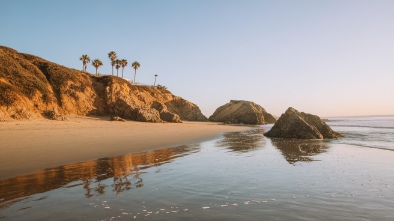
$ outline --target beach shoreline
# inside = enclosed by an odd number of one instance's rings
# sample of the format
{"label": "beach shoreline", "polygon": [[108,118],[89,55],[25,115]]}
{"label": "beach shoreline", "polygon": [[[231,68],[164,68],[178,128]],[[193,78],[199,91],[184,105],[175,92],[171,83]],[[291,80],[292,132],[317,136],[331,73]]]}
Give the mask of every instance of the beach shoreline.
{"label": "beach shoreline", "polygon": [[75,116],[70,116],[68,121],[35,120],[31,121],[16,121],[2,122],[0,129],[0,151],[0,180],[30,173],[41,169],[50,168],[67,164],[133,153],[197,143],[217,137],[223,133],[247,130],[251,126],[234,126],[211,122],[184,122],[179,124],[171,123],[147,123],[131,121],[123,122],[109,121],[105,118],[99,118]]}

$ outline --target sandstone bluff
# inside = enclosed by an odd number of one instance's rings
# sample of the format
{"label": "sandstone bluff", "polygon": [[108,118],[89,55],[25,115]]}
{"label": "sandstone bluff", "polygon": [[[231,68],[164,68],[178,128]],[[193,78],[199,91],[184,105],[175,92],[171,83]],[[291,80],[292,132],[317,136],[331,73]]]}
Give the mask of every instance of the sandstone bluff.
{"label": "sandstone bluff", "polygon": [[336,138],[343,137],[342,135],[334,131],[324,122],[316,115],[308,114],[303,112],[299,112],[290,106],[287,110],[278,120],[274,125],[271,130],[263,134],[268,137],[290,138],[303,139],[313,139]]}
{"label": "sandstone bluff", "polygon": [[32,55],[20,53],[8,47],[0,46],[0,119],[10,117],[16,119],[36,119],[46,115],[54,116],[61,115],[83,115],[106,116],[116,116],[124,119],[148,122],[181,122],[181,120],[196,121],[207,121],[206,117],[202,114],[198,106],[173,94],[164,88],[149,86],[136,86],[121,78],[113,76],[103,76],[99,77],[73,69],[65,67]]}
{"label": "sandstone bluff", "polygon": [[241,123],[246,124],[257,125],[271,123],[275,123],[276,119],[263,108],[259,105],[255,103],[250,101],[236,100],[231,100],[230,102],[216,109],[213,115],[209,117],[209,121],[237,124]]}

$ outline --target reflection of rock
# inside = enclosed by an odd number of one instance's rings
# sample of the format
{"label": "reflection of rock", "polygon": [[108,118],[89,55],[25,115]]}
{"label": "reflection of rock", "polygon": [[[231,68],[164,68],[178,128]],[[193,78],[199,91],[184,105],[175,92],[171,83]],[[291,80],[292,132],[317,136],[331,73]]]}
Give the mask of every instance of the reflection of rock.
{"label": "reflection of rock", "polygon": [[264,131],[263,129],[257,129],[253,130],[250,130],[238,132],[233,132],[224,134],[224,138],[219,141],[218,142],[218,146],[227,148],[233,151],[238,152],[246,152],[250,151],[255,150],[264,146],[265,140],[263,135]]}
{"label": "reflection of rock", "polygon": [[194,146],[183,146],[139,153],[135,153],[116,157],[104,158],[97,160],[71,164],[49,169],[41,170],[31,174],[0,180],[0,210],[20,201],[24,200],[27,202],[34,199],[33,195],[43,193],[60,188],[72,188],[76,186],[82,186],[85,190],[84,196],[88,198],[97,195],[101,195],[107,192],[113,192],[117,194],[131,189],[143,187],[144,185],[141,175],[145,169],[172,162],[171,160],[197,152],[200,148],[195,144]]}
{"label": "reflection of rock", "polygon": [[309,140],[291,139],[275,138],[271,138],[272,144],[281,151],[286,160],[291,164],[293,164],[299,161],[307,162],[314,161],[311,156],[317,155],[326,151],[328,147],[324,141],[316,140]]}
{"label": "reflection of rock", "polygon": [[246,124],[254,124],[252,125],[260,124],[275,123],[276,119],[270,114],[266,112],[266,110],[259,105],[253,102],[247,101],[243,101],[231,100],[230,102],[216,109],[213,115],[209,117],[209,121],[220,122],[237,124],[241,123]]}
{"label": "reflection of rock", "polygon": [[293,108],[289,107],[284,114],[282,114],[271,130],[264,134],[265,136],[270,137],[292,138],[303,139],[312,139],[335,138],[342,137],[342,135],[333,131],[326,123],[321,120],[318,116],[309,114],[303,112],[299,112]]}

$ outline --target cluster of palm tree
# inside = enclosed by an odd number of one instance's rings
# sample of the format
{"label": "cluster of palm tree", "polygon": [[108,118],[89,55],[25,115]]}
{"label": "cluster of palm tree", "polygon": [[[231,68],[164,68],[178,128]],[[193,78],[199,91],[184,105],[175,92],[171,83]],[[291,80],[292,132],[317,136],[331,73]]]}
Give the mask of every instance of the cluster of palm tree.
{"label": "cluster of palm tree", "polygon": [[[112,71],[112,75],[114,75],[114,66],[117,71],[117,76],[119,76],[118,73],[119,69],[122,68],[122,79],[124,75],[124,68],[128,66],[128,61],[125,59],[117,59],[117,57],[116,52],[112,51],[108,53],[108,57],[111,61]],[[83,67],[82,71],[86,72],[87,64],[90,63],[90,57],[85,54],[80,57],[80,59],[83,63]],[[98,75],[98,71],[99,67],[103,66],[102,60],[96,59],[92,61],[92,66],[94,66],[96,70],[96,75]],[[140,67],[140,62],[136,61],[131,64],[131,67],[135,70],[133,83],[134,82],[135,83],[137,69]],[[157,75],[155,75],[155,81],[156,83],[156,79]]]}

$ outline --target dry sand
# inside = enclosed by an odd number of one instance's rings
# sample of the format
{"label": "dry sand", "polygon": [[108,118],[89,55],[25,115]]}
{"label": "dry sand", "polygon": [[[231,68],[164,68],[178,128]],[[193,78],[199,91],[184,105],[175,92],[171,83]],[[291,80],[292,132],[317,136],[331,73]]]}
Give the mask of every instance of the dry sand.
{"label": "dry sand", "polygon": [[248,127],[232,126],[209,122],[185,122],[181,124],[164,123],[166,124],[147,123],[128,121],[129,122],[109,121],[104,119],[85,117],[78,117],[69,117],[69,121],[53,121],[47,120],[25,121],[0,122],[0,179],[7,178],[30,173],[40,169],[56,167],[66,164],[131,153],[195,143],[214,138],[224,132],[240,131],[250,128]]}

